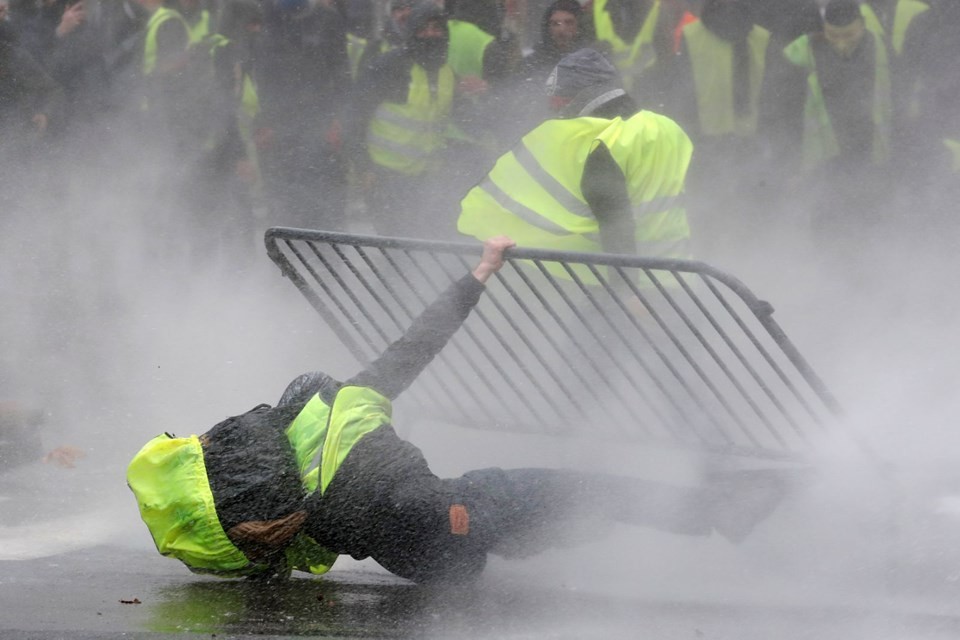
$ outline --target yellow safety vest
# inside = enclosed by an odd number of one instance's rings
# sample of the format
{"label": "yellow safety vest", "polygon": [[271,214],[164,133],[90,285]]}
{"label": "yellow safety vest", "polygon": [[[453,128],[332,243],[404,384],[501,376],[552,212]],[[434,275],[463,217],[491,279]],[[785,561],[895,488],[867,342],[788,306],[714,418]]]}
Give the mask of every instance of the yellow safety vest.
{"label": "yellow safety vest", "polygon": [[[244,72],[241,81],[241,91],[240,100],[241,112],[247,119],[252,120],[260,113],[260,106],[256,83],[248,73]],[[230,40],[219,34],[211,34],[207,39],[210,46],[209,51],[212,58],[215,54],[216,50],[229,44]]]}
{"label": "yellow safety vest", "polygon": [[156,69],[157,51],[157,34],[161,25],[170,20],[178,20],[182,25],[188,37],[189,43],[189,27],[181,14],[174,10],[166,7],[161,7],[151,16],[146,26],[146,33],[142,71],[144,75],[149,75]]}
{"label": "yellow safety vest", "polygon": [[750,136],[756,133],[758,117],[758,103],[764,74],[766,52],[770,37],[769,31],[755,25],[747,37],[750,62],[749,73],[749,110],[744,114],[739,115],[735,112],[733,90],[733,44],[712,33],[699,20],[685,26],[682,33],[685,40],[690,60],[698,107],[700,131],[705,136],[737,135]]}
{"label": "yellow safety vest", "polygon": [[345,386],[340,389],[331,405],[327,405],[317,393],[310,399],[285,432],[296,453],[297,463],[304,486],[308,492],[319,491],[323,495],[343,461],[357,442],[364,436],[379,427],[391,423],[392,407],[390,400],[369,387]]}
{"label": "yellow safety vest", "polygon": [[194,24],[190,26],[188,22],[188,30],[191,44],[195,44],[199,43],[210,34],[210,12],[202,9],[199,20]]}
{"label": "yellow safety vest", "polygon": [[407,175],[420,175],[436,160],[436,154],[444,145],[444,133],[450,112],[454,92],[455,80],[453,70],[446,64],[439,69],[436,89],[430,87],[427,71],[420,65],[414,64],[411,69],[411,81],[409,87],[407,102],[403,104],[388,102],[380,104],[371,120],[367,134],[367,144],[371,159],[375,164]]}
{"label": "yellow safety vest", "polygon": [[473,23],[452,19],[448,21],[449,38],[447,58],[448,63],[457,77],[483,77],[483,60],[486,48],[496,39]]}
{"label": "yellow safety vest", "polygon": [[[287,437],[294,449],[298,468],[304,487],[308,493],[319,492],[324,494],[337,471],[352,449],[364,436],[376,429],[391,422],[392,407],[388,399],[370,388],[353,386],[348,386],[340,389],[331,405],[327,405],[317,393],[312,397],[285,431]],[[323,573],[332,565],[337,556],[331,552],[327,562],[317,563],[316,546],[313,550],[312,561],[317,564],[308,565],[311,573]],[[307,544],[313,540],[304,536]]]}
{"label": "yellow safety vest", "polygon": [[956,173],[960,173],[960,140],[946,138],[942,140],[944,145],[950,154],[951,164],[951,170]]}
{"label": "yellow safety vest", "polygon": [[860,9],[867,29],[877,35],[892,48],[893,53],[897,56],[901,53],[907,29],[914,18],[929,9],[927,4],[918,0],[897,0],[891,34],[887,34],[885,29],[876,14],[867,2],[861,2]]}
{"label": "yellow safety vest", "polygon": [[356,79],[359,71],[359,64],[368,44],[367,39],[349,32],[347,35],[347,54],[352,78]]}
{"label": "yellow safety vest", "polygon": [[[793,64],[808,71],[807,92],[804,110],[803,153],[803,169],[810,169],[829,159],[838,155],[840,151],[819,83],[813,51],[809,35],[803,35],[784,49],[785,56]],[[886,50],[880,37],[872,32],[868,32],[874,38],[875,64],[873,111],[874,135],[872,155],[874,163],[879,164],[888,160],[890,152],[890,124],[892,112],[890,80]]]}
{"label": "yellow safety vest", "polygon": [[594,0],[593,13],[596,36],[599,41],[606,42],[611,46],[614,64],[620,72],[625,89],[630,93],[634,88],[634,79],[639,73],[652,66],[656,61],[656,53],[653,42],[660,12],[660,1],[655,0],[644,22],[634,40],[629,43],[623,41],[615,31],[612,18],[606,8],[608,0]]}
{"label": "yellow safety vest", "polygon": [[689,138],[675,122],[665,116],[642,110],[627,120],[584,117],[566,120],[548,120],[526,135],[514,149],[500,157],[486,178],[463,197],[458,224],[459,232],[481,239],[503,234],[512,237],[521,246],[568,251],[601,252],[598,222],[584,198],[580,186],[586,157],[601,143],[607,146],[624,175],[636,225],[637,254],[648,257],[689,258],[690,231],[685,211],[679,202],[693,148]]}

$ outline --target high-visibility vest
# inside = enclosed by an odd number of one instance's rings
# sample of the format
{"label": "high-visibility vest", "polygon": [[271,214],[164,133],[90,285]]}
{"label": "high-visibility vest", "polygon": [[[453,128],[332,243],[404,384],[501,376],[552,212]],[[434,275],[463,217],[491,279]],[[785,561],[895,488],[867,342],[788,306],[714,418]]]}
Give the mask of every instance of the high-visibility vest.
{"label": "high-visibility vest", "polygon": [[956,139],[944,138],[943,143],[949,152],[951,161],[951,170],[956,173],[960,173],[960,140]]}
{"label": "high-visibility vest", "polygon": [[[804,35],[787,46],[784,51],[786,58],[795,65],[807,70],[807,92],[804,110],[803,149],[803,169],[810,169],[825,161],[838,155],[840,151],[819,82],[812,46],[808,35]],[[875,61],[874,91],[872,113],[874,132],[872,155],[874,164],[884,163],[890,156],[890,124],[892,112],[890,79],[886,51],[880,36],[868,31],[874,41]]]}
{"label": "high-visibility vest", "polygon": [[454,19],[450,19],[448,23],[449,39],[447,57],[447,62],[457,77],[468,77],[472,76],[482,78],[484,73],[483,64],[484,55],[487,48],[496,38],[474,24],[469,22]]}
{"label": "high-visibility vest", "polygon": [[[249,73],[244,72],[241,81],[241,89],[240,100],[241,114],[251,121],[260,113],[260,106],[256,83]],[[220,34],[211,34],[206,37],[206,41],[209,45],[209,51],[212,59],[215,56],[217,49],[225,46],[230,43],[229,39]]]}
{"label": "high-visibility vest", "polygon": [[166,7],[161,7],[151,16],[146,26],[146,34],[142,69],[145,76],[150,74],[156,69],[157,51],[157,34],[160,26],[170,20],[177,20],[182,24],[187,36],[188,43],[189,41],[189,27],[181,14],[174,10]]}
{"label": "high-visibility vest", "polygon": [[630,43],[624,42],[615,31],[612,18],[606,9],[607,0],[594,0],[593,13],[596,36],[599,41],[607,42],[611,46],[614,64],[621,74],[624,87],[628,92],[632,91],[635,76],[656,63],[656,54],[653,43],[660,12],[660,0],[653,0],[653,4],[644,22],[634,40]]}
{"label": "high-visibility vest", "polygon": [[445,64],[438,71],[437,86],[431,89],[426,69],[418,64],[413,64],[407,100],[405,104],[386,102],[380,104],[371,120],[367,134],[367,144],[371,159],[375,164],[407,175],[418,175],[427,170],[444,144],[444,133],[450,112],[454,92],[455,78],[451,67]]}
{"label": "high-visibility vest", "polygon": [[764,74],[766,51],[770,37],[769,31],[755,25],[747,37],[749,64],[748,111],[743,114],[737,114],[734,107],[733,68],[733,44],[715,35],[698,21],[687,25],[683,30],[689,56],[696,93],[700,130],[704,136],[734,135],[749,136],[756,133],[758,118],[758,103]]}
{"label": "high-visibility vest", "polygon": [[349,32],[347,35],[347,52],[351,76],[356,79],[359,69],[359,64],[368,44],[368,39]]}
{"label": "high-visibility vest", "polygon": [[305,489],[310,493],[318,491],[323,495],[345,458],[356,444],[367,434],[391,421],[392,405],[387,398],[371,388],[355,386],[345,386],[339,390],[331,405],[326,404],[319,394],[315,394],[306,404],[285,432],[296,454],[297,464]]}
{"label": "high-visibility vest", "polygon": [[[330,406],[317,393],[312,397],[285,431],[295,453],[297,466],[304,487],[308,494],[318,491],[323,495],[351,450],[365,435],[391,422],[392,407],[388,399],[370,388],[354,386],[347,386],[340,389]],[[312,552],[309,571],[313,573],[324,573],[332,565],[337,556],[331,552],[324,562],[318,562],[317,548],[310,549],[311,538],[302,535],[306,551]],[[292,566],[303,569],[289,549],[286,556],[293,561]]]}
{"label": "high-visibility vest", "polygon": [[210,12],[207,10],[202,10],[198,21],[192,25],[188,24],[189,39],[191,44],[197,44],[204,40],[210,33]]}
{"label": "high-visibility vest", "polygon": [[601,143],[607,147],[626,179],[627,190],[636,226],[637,254],[648,257],[689,258],[690,231],[685,211],[679,201],[693,148],[689,138],[675,122],[665,116],[642,110],[627,120],[584,117],[566,120],[548,120],[526,135],[514,149],[500,157],[486,178],[462,199],[458,231],[483,240],[496,235],[508,235],[521,246],[567,251],[602,252],[598,222],[586,201],[580,187],[584,165],[589,154]]}
{"label": "high-visibility vest", "polygon": [[860,9],[867,29],[878,36],[892,48],[893,53],[897,56],[901,53],[907,29],[914,18],[929,9],[929,5],[919,0],[896,0],[892,29],[889,35],[874,11],[867,2],[861,2]]}

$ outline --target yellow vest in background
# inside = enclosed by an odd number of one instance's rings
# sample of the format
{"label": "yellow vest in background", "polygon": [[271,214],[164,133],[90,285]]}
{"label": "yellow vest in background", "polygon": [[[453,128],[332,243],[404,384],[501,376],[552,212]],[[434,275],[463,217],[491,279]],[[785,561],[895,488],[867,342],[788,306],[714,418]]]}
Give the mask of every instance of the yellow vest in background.
{"label": "yellow vest in background", "polygon": [[600,252],[599,224],[585,200],[580,185],[587,156],[600,144],[604,144],[623,173],[636,226],[636,253],[644,257],[689,258],[690,231],[685,211],[678,201],[683,189],[693,147],[689,138],[675,122],[665,116],[642,110],[627,120],[583,117],[566,120],[548,120],[526,135],[514,149],[500,157],[486,178],[463,198],[458,223],[458,231],[482,240],[497,235],[509,235],[521,246],[565,251]]}
{"label": "yellow vest in background", "polygon": [[436,154],[444,145],[444,134],[452,104],[455,82],[454,74],[449,65],[443,65],[438,72],[437,86],[431,89],[427,72],[421,65],[413,64],[407,102],[403,104],[384,102],[377,109],[368,128],[367,137],[368,150],[372,161],[379,166],[407,175],[418,175],[427,170],[436,159]]}
{"label": "yellow vest in background", "polygon": [[758,118],[758,103],[764,75],[766,52],[770,37],[769,31],[755,25],[747,37],[750,62],[749,75],[749,108],[746,114],[737,115],[735,111],[733,90],[733,45],[710,32],[701,22],[697,21],[686,26],[683,30],[691,65],[697,101],[700,131],[705,136],[737,135],[750,136],[756,133]]}

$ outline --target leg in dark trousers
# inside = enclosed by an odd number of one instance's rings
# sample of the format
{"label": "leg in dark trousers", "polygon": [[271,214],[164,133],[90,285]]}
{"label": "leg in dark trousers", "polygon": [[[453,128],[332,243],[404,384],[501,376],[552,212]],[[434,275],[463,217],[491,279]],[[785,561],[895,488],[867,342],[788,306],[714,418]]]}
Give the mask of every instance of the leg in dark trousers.
{"label": "leg in dark trousers", "polygon": [[[554,469],[527,469],[505,470],[493,468],[468,472],[460,478],[449,481],[455,499],[465,505],[470,517],[470,536],[490,552],[508,557],[521,557],[537,553],[548,547],[564,547],[598,539],[616,522],[643,526],[686,535],[708,535],[715,529],[736,543],[774,509],[783,496],[783,486],[772,477],[755,473],[751,476],[733,476],[724,481],[701,487],[673,486],[641,479]],[[745,501],[745,508],[737,509]]]}

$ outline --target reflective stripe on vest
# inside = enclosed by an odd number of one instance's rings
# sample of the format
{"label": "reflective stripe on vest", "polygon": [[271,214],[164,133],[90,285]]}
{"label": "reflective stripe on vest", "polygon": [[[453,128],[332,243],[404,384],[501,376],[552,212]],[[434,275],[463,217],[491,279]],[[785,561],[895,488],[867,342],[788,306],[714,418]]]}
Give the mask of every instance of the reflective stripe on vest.
{"label": "reflective stripe on vest", "polygon": [[[250,74],[243,72],[241,81],[240,96],[241,133],[245,138],[252,134],[252,121],[260,112],[260,107],[256,84]],[[214,58],[218,49],[229,44],[230,40],[220,34],[211,34],[205,40],[209,45],[210,57]]]}
{"label": "reflective stripe on vest", "polygon": [[448,21],[449,38],[447,58],[448,63],[457,77],[466,77],[471,76],[483,78],[483,60],[486,48],[496,39],[473,23],[452,19]]}
{"label": "reflective stripe on vest", "polygon": [[770,37],[769,31],[755,25],[747,37],[749,56],[749,92],[747,113],[738,115],[735,111],[733,80],[733,44],[716,36],[698,21],[687,25],[683,30],[683,36],[686,42],[695,87],[701,133],[706,136],[735,135],[748,136],[756,133],[758,117],[758,103],[764,73],[766,51]]}
{"label": "reflective stripe on vest", "polygon": [[189,40],[189,28],[186,22],[180,14],[174,10],[165,7],[161,7],[151,16],[146,26],[146,33],[143,63],[143,75],[149,75],[155,70],[157,57],[157,34],[161,25],[171,19],[178,20],[183,26]]}
{"label": "reflective stripe on vest", "polygon": [[942,142],[949,152],[952,161],[951,166],[951,170],[956,173],[960,173],[960,140],[945,138]]}
{"label": "reflective stripe on vest", "polygon": [[356,80],[359,70],[359,65],[368,44],[367,39],[349,32],[347,35],[347,52],[351,76]]}
{"label": "reflective stripe on vest", "polygon": [[[818,77],[810,36],[803,35],[784,49],[785,56],[791,63],[807,70],[807,94],[804,109],[803,155],[803,169],[810,169],[839,154],[840,150],[824,100]],[[874,92],[872,110],[874,129],[872,156],[874,164],[881,164],[889,158],[890,133],[890,123],[892,112],[890,81],[886,50],[879,36],[868,31],[874,41],[875,61]]]}
{"label": "reflective stripe on vest", "polygon": [[653,46],[653,41],[660,13],[660,0],[654,0],[646,18],[635,38],[631,43],[624,42],[616,32],[610,15],[606,8],[608,0],[595,0],[593,6],[593,15],[597,40],[609,43],[612,50],[613,62],[621,73],[624,87],[628,92],[632,91],[635,75],[652,66],[656,61],[656,53]]}
{"label": "reflective stripe on vest", "polygon": [[509,235],[522,246],[572,251],[600,252],[599,226],[584,198],[580,186],[584,164],[590,152],[600,143],[606,145],[626,178],[628,193],[637,228],[636,239],[638,250],[644,255],[662,257],[686,257],[690,230],[679,200],[692,150],[690,139],[671,119],[643,110],[626,121],[584,117],[567,120],[549,120],[527,134],[515,148],[500,158],[486,178],[469,192],[462,201],[458,227],[460,232],[482,239],[501,234]]}
{"label": "reflective stripe on vest", "polygon": [[426,70],[415,63],[411,69],[411,80],[406,104],[384,102],[377,109],[367,131],[367,143],[370,156],[374,163],[392,170],[411,175],[418,175],[425,171],[444,142],[444,132],[452,101],[455,81],[453,72],[448,65],[442,66],[438,73],[438,85],[435,92],[430,89]]}
{"label": "reflective stripe on vest", "polygon": [[880,36],[882,40],[890,46],[895,55],[901,54],[907,29],[914,18],[930,8],[927,4],[918,0],[897,0],[895,8],[892,34],[888,34],[876,14],[867,2],[861,2],[860,9],[867,29],[875,34]]}
{"label": "reflective stripe on vest", "polygon": [[260,104],[256,84],[249,74],[245,73],[243,75],[241,94],[241,110],[248,118],[253,119],[260,113]]}

